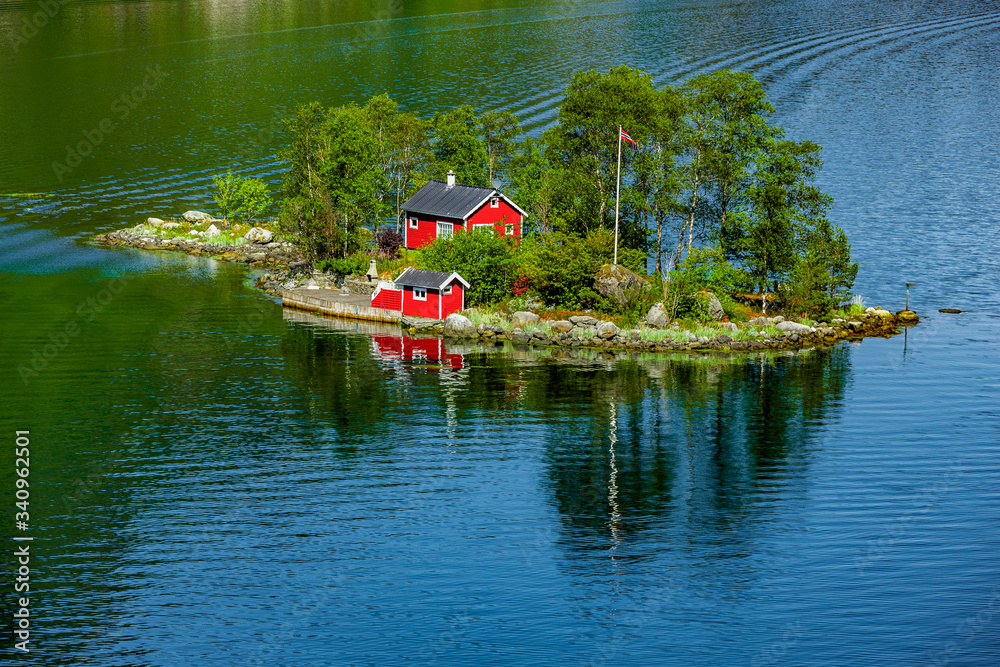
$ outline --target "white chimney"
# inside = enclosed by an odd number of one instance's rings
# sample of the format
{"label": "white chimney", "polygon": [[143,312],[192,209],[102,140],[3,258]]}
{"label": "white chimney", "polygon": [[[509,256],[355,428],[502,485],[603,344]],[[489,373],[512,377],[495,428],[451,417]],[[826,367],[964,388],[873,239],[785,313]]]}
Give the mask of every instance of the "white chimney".
{"label": "white chimney", "polygon": [[447,171],[447,187],[450,188],[454,187],[456,182],[455,179],[455,172],[451,170]]}

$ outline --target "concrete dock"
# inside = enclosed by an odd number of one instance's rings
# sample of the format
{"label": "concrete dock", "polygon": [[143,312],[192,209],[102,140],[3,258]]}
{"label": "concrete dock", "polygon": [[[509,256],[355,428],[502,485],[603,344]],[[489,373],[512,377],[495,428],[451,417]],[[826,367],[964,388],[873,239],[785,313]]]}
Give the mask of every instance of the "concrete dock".
{"label": "concrete dock", "polygon": [[298,288],[282,292],[282,304],[286,307],[340,317],[377,322],[396,323],[401,322],[401,312],[371,307],[371,297],[367,295],[360,295],[332,289],[317,289]]}

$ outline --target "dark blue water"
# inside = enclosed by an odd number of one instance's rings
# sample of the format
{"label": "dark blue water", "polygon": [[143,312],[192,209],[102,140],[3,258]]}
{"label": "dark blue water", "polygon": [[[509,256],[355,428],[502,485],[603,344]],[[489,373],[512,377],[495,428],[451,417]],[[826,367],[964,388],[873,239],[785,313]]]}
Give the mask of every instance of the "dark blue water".
{"label": "dark blue water", "polygon": [[[626,665],[681,664],[990,665],[1000,663],[1000,193],[999,8],[985,2],[577,2],[434,3],[371,8],[342,3],[79,2],[68,5],[26,44],[0,50],[0,192],[48,192],[47,200],[0,198],[0,416],[5,432],[32,430],[32,653],[10,651],[12,559],[4,576],[5,657],[15,664],[116,665]],[[900,309],[911,281],[910,306],[925,318],[904,336],[778,357],[573,356],[448,346],[434,349],[293,314],[248,287],[245,270],[204,259],[91,248],[79,240],[153,215],[209,206],[210,176],[231,167],[280,181],[278,118],[300,102],[361,100],[384,91],[423,115],[461,102],[516,111],[532,135],[548,126],[572,72],[624,63],[645,69],[661,84],[720,67],[748,70],[764,82],[790,137],[824,145],[822,187],[837,199],[832,218],[847,231],[862,267],[855,287],[869,305]],[[86,161],[59,181],[52,168],[70,142],[109,114],[113,101],[157,65],[170,74]],[[20,371],[72,322],[79,331],[27,382]],[[9,35],[34,3],[0,7],[0,36]],[[13,497],[13,456],[4,447],[2,496]]]}

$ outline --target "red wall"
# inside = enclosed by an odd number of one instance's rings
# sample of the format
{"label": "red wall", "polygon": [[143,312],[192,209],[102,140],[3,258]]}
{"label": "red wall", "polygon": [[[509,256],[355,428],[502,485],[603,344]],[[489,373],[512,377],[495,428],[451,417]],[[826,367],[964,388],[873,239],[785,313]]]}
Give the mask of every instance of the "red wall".
{"label": "red wall", "polygon": [[431,289],[427,289],[427,301],[415,300],[413,296],[413,287],[407,286],[403,286],[403,298],[402,311],[403,315],[439,319],[439,299],[440,295],[438,290]]}
{"label": "red wall", "polygon": [[388,310],[397,311],[401,311],[401,300],[402,294],[400,290],[385,289],[381,289],[375,297],[374,295],[370,305],[374,308],[380,308]]}
{"label": "red wall", "polygon": [[441,318],[446,318],[449,314],[463,310],[463,284],[454,278],[451,283],[452,287],[452,295],[442,295],[442,311]]}
{"label": "red wall", "polygon": [[[436,239],[437,235],[437,222],[451,222],[455,225],[458,225],[457,229],[461,229],[462,222],[460,219],[438,218],[427,217],[422,214],[407,215],[405,220],[404,235],[405,247],[409,249],[414,249],[423,247],[428,245]],[[418,229],[411,229],[409,226],[409,219],[415,216],[418,220]]]}
{"label": "red wall", "polygon": [[[475,224],[493,223],[495,227],[496,236],[505,236],[505,224],[514,224],[513,236],[520,237],[522,230],[521,214],[507,203],[504,199],[500,198],[498,208],[491,208],[489,200],[468,219],[466,229],[471,232]],[[502,220],[506,215],[506,221]]]}

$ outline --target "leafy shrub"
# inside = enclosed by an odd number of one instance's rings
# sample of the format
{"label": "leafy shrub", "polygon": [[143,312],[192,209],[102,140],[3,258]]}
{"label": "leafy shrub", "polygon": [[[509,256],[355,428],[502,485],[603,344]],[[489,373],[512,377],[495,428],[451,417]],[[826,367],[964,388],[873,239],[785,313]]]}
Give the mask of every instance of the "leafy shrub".
{"label": "leafy shrub", "polygon": [[513,240],[509,237],[501,237],[485,233],[457,233],[450,237],[440,237],[420,251],[422,265],[428,270],[443,271],[456,271],[472,285],[466,293],[468,305],[495,304],[509,297],[516,266]]}
{"label": "leafy shrub", "polygon": [[[522,269],[532,288],[547,303],[570,309],[577,309],[591,307],[600,303],[602,297],[593,290],[593,277],[602,265],[612,263],[614,251],[614,232],[604,229],[596,229],[584,237],[560,232],[553,232],[543,237],[526,237],[522,243]],[[619,263],[637,273],[644,274],[645,255],[640,251],[619,248]]]}
{"label": "leafy shrub", "polygon": [[217,188],[217,193],[214,198],[219,207],[223,218],[241,217],[248,222],[256,218],[271,207],[272,201],[268,186],[265,182],[259,179],[247,178],[237,178],[232,173],[228,173],[224,176],[217,176],[212,179]]}
{"label": "leafy shrub", "polygon": [[343,258],[332,258],[319,261],[316,265],[319,270],[323,271],[336,273],[344,275],[361,275],[367,272],[370,264],[370,254],[359,252]]}
{"label": "leafy shrub", "polygon": [[399,256],[400,250],[404,244],[404,240],[402,235],[391,228],[384,228],[375,235],[375,240],[380,256],[390,258],[394,258]]}

